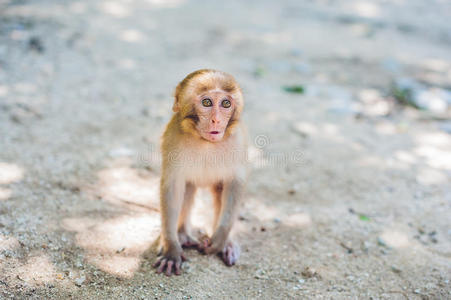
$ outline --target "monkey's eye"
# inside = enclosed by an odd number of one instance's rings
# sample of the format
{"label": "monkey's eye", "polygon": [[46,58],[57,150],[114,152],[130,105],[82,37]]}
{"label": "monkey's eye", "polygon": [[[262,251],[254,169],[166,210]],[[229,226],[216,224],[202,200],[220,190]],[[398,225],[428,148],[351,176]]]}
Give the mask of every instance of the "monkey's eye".
{"label": "monkey's eye", "polygon": [[224,99],[221,104],[223,106],[221,107],[228,108],[231,106],[231,102],[229,101],[230,100]]}
{"label": "monkey's eye", "polygon": [[206,107],[208,107],[212,106],[212,102],[211,99],[205,98],[207,99],[203,99],[202,101],[202,105]]}

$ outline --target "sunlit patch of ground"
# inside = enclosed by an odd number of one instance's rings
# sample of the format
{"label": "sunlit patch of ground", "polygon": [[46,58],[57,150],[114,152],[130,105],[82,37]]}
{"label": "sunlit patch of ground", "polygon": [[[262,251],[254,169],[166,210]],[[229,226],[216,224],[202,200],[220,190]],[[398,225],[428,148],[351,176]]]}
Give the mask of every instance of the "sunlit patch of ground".
{"label": "sunlit patch of ground", "polygon": [[385,244],[390,247],[395,248],[403,248],[407,247],[412,243],[410,243],[407,235],[403,232],[396,230],[387,230],[382,233],[380,237]]}
{"label": "sunlit patch of ground", "polygon": [[58,278],[56,269],[51,261],[47,255],[41,254],[43,255],[32,256],[27,259],[26,263],[14,270],[17,278],[30,284],[35,284],[37,285],[45,283],[54,282]]}
{"label": "sunlit patch of ground", "polygon": [[133,210],[150,210],[159,211],[159,176],[149,171],[131,168],[128,164],[120,164],[104,169],[98,172],[98,180],[95,185],[87,188],[87,192],[93,196],[107,202]]}
{"label": "sunlit patch of ground", "polygon": [[24,171],[22,168],[15,164],[0,162],[0,200],[6,200],[11,197],[13,193],[12,189],[6,187],[2,187],[1,185],[7,185],[13,183],[18,182],[22,180],[24,176]]}
{"label": "sunlit patch of ground", "polygon": [[23,178],[24,173],[23,169],[15,164],[0,162],[0,184],[8,184],[19,181]]}
{"label": "sunlit patch of ground", "polygon": [[9,199],[12,194],[12,190],[11,189],[1,188],[0,186],[0,200],[4,200]]}
{"label": "sunlit patch of ground", "polygon": [[159,213],[149,212],[144,214],[133,214],[120,216],[116,218],[106,219],[98,218],[68,218],[63,220],[63,228],[68,231],[75,232],[75,238],[76,244],[83,248],[86,253],[86,258],[88,262],[93,264],[103,271],[119,276],[125,277],[129,277],[133,276],[134,272],[139,268],[142,254],[151,247],[152,243],[157,239],[159,233],[160,223]]}
{"label": "sunlit patch of ground", "polygon": [[19,243],[17,239],[13,237],[2,235],[0,235],[0,251],[11,250],[15,249],[15,248],[19,247]]}

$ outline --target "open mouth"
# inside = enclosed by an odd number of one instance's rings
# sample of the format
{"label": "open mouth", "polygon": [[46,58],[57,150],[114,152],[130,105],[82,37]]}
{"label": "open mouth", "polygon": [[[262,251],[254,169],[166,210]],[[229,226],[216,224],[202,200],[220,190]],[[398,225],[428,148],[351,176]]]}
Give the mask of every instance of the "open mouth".
{"label": "open mouth", "polygon": [[219,131],[211,131],[210,134],[219,134]]}

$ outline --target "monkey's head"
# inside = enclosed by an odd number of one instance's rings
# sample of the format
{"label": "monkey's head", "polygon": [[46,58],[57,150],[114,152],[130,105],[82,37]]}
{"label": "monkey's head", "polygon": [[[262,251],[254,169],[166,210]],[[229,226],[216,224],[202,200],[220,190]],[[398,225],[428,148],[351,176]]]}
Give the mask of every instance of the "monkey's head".
{"label": "monkey's head", "polygon": [[240,87],[232,76],[226,73],[219,71],[206,69],[202,69],[189,74],[177,86],[175,92],[175,101],[173,107],[173,111],[180,115],[181,121],[181,130],[208,141],[213,142],[218,142],[226,138],[232,133],[234,128],[238,123],[243,106],[243,97]]}

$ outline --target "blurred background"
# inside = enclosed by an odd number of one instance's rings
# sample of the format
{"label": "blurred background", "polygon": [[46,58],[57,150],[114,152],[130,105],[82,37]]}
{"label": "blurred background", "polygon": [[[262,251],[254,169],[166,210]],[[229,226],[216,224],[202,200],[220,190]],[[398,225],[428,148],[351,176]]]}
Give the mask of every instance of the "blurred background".
{"label": "blurred background", "polygon": [[[443,299],[451,297],[451,2],[447,0],[387,0],[233,1],[133,0],[90,1],[0,0],[0,294],[2,298],[153,299],[272,299],[276,298]],[[237,266],[228,269],[215,257],[206,257],[188,250],[183,276],[168,278],[154,274],[151,264],[156,255],[151,247],[159,232],[159,138],[172,113],[172,94],[176,84],[189,73],[200,68],[215,68],[233,74],[243,88],[246,102],[244,119],[249,130],[249,158],[251,173],[246,199],[236,230],[244,252]],[[208,193],[199,192],[194,222],[201,227],[212,223],[209,215],[204,213],[211,203]]]}

